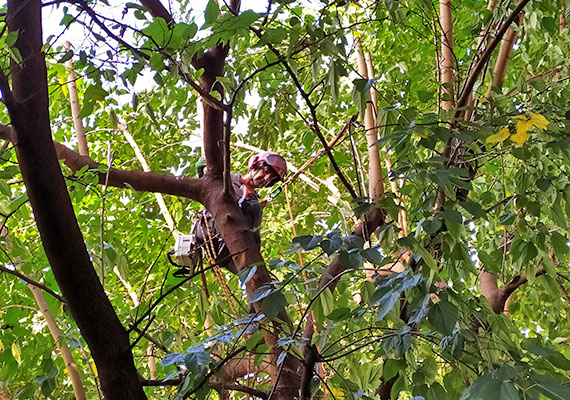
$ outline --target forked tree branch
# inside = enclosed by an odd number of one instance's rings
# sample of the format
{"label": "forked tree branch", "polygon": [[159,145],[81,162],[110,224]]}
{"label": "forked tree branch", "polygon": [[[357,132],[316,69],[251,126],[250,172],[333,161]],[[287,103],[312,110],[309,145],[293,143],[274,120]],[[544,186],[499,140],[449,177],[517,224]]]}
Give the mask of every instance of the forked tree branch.
{"label": "forked tree branch", "polygon": [[[482,294],[489,302],[494,311],[499,314],[504,312],[507,300],[512,293],[521,286],[529,281],[525,273],[516,276],[508,283],[499,288],[497,276],[495,273],[484,271],[480,271],[480,285]],[[545,269],[541,267],[537,269],[535,276],[539,276],[545,274]]]}

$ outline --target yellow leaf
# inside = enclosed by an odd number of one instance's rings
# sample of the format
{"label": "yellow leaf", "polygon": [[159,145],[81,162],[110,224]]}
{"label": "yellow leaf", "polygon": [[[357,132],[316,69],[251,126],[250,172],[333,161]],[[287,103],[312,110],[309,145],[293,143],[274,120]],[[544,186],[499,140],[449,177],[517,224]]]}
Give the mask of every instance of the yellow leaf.
{"label": "yellow leaf", "polygon": [[497,143],[505,141],[509,136],[510,134],[509,129],[505,127],[496,133],[490,136],[486,139],[486,143]]}
{"label": "yellow leaf", "polygon": [[540,129],[544,130],[548,126],[550,122],[544,117],[540,114],[535,114],[531,113],[531,118],[530,120],[532,121],[533,125]]}
{"label": "yellow leaf", "polygon": [[94,375],[97,376],[98,376],[98,373],[96,365],[93,361],[92,363],[92,370]]}
{"label": "yellow leaf", "polygon": [[12,355],[19,365],[21,364],[21,354],[20,347],[17,343],[13,342],[11,346]]}
{"label": "yellow leaf", "polygon": [[511,117],[514,119],[518,119],[526,121],[527,119],[527,117],[523,115],[519,115]]}
{"label": "yellow leaf", "polygon": [[520,131],[522,132],[518,132],[510,137],[510,140],[517,144],[519,146],[520,146],[525,143],[528,138],[528,133],[525,131]]}
{"label": "yellow leaf", "polygon": [[524,120],[526,121],[521,121],[516,124],[516,128],[517,134],[521,134],[525,133],[525,135],[528,131],[530,129],[534,126],[533,122],[529,120]]}
{"label": "yellow leaf", "polygon": [[330,388],[331,395],[338,399],[343,399],[344,397],[344,396],[343,392],[339,391],[339,390],[332,386]]}

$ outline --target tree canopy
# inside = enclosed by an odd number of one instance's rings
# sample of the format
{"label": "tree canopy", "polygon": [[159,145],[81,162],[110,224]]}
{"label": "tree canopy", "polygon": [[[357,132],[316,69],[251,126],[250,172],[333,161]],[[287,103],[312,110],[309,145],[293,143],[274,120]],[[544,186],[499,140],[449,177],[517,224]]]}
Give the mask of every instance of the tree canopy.
{"label": "tree canopy", "polygon": [[[570,193],[570,113],[568,1],[385,0],[381,1],[209,1],[200,7],[188,1],[10,0],[0,10],[0,138],[0,284],[5,298],[0,310],[0,398],[105,399],[415,399],[570,399],[569,241]],[[247,173],[248,158],[264,149],[278,152],[288,160],[291,179],[260,194],[271,198],[263,210],[260,247],[231,193],[229,172]],[[239,272],[235,274],[211,264],[205,251],[203,263],[180,277],[170,252],[178,235],[190,233],[198,211],[208,208]],[[208,173],[197,178],[195,164],[204,155]]]}

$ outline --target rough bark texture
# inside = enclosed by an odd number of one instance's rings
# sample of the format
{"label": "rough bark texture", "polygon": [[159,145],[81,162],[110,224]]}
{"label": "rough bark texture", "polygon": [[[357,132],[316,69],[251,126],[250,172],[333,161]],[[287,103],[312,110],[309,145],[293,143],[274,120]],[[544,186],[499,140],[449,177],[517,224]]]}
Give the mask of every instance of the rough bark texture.
{"label": "rough bark texture", "polygon": [[9,31],[20,31],[16,45],[24,60],[21,66],[13,62],[11,68],[13,93],[8,95],[3,87],[6,104],[15,131],[13,141],[21,171],[45,251],[59,286],[69,306],[70,310],[88,345],[97,366],[103,392],[108,400],[145,399],[138,373],[134,365],[128,335],[118,319],[100,284],[92,265],[77,223],[62,173],[59,166],[51,136],[48,107],[47,75],[44,57],[42,51],[41,0],[31,0],[24,2],[17,0],[8,0],[7,22]]}

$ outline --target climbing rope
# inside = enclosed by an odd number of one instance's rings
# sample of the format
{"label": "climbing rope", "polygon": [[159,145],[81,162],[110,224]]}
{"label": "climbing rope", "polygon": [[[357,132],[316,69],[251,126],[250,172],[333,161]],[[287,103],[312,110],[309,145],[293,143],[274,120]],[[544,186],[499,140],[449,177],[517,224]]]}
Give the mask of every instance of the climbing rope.
{"label": "climbing rope", "polygon": [[207,257],[209,261],[213,268],[213,273],[221,287],[225,297],[234,315],[237,315],[237,312],[233,303],[231,293],[227,285],[226,280],[221,269],[217,264],[215,260],[215,251],[213,241],[213,237],[208,223],[207,222],[204,214],[201,214],[200,219],[200,224],[206,226],[207,237],[205,241],[206,247],[206,251]]}

